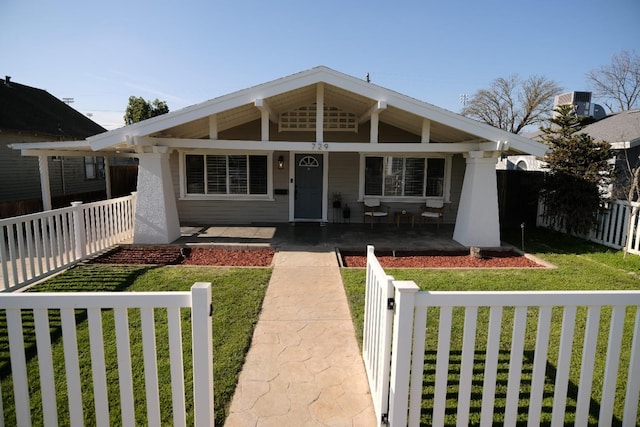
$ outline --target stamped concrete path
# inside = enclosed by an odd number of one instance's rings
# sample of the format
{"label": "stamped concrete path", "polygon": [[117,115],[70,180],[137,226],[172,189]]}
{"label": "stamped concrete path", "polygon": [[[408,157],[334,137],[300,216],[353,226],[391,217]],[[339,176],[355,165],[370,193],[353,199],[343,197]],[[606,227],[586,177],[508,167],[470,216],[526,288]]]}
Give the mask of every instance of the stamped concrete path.
{"label": "stamped concrete path", "polygon": [[359,351],[335,253],[331,251],[284,251],[276,252],[272,275],[249,352],[242,370],[225,427],[248,426],[356,426],[367,427],[376,425],[374,412],[361,356]]}

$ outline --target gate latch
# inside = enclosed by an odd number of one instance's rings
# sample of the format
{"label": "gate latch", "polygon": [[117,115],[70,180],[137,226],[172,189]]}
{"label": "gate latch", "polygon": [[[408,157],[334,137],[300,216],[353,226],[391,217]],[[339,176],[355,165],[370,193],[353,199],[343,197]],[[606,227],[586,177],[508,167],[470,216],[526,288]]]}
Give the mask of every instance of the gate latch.
{"label": "gate latch", "polygon": [[394,310],[395,308],[395,302],[394,298],[388,298],[387,301],[387,306],[388,310]]}

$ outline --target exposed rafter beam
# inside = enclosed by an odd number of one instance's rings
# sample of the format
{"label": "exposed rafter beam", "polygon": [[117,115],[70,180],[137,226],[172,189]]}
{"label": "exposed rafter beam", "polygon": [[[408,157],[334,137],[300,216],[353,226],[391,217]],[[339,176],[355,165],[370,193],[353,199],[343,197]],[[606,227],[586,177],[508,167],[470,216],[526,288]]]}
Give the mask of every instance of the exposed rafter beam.
{"label": "exposed rafter beam", "polygon": [[422,143],[429,143],[430,141],[431,120],[424,118],[423,121],[422,125],[421,140]]}
{"label": "exposed rafter beam", "polygon": [[323,142],[324,134],[324,89],[325,87],[323,82],[317,83],[316,96],[316,142]]}
{"label": "exposed rafter beam", "polygon": [[213,115],[209,116],[209,138],[214,140],[219,138],[218,137],[218,126],[217,115]]}
{"label": "exposed rafter beam", "polygon": [[260,110],[260,112],[264,114],[264,113],[268,114],[268,117],[270,121],[274,123],[278,123],[278,116],[273,110],[267,102],[267,101],[261,98],[259,98],[254,100],[254,106]]}
{"label": "exposed rafter beam", "polygon": [[358,118],[358,123],[360,124],[364,122],[369,120],[373,114],[378,114],[383,111],[386,110],[387,106],[387,101],[383,100],[378,100],[369,110]]}

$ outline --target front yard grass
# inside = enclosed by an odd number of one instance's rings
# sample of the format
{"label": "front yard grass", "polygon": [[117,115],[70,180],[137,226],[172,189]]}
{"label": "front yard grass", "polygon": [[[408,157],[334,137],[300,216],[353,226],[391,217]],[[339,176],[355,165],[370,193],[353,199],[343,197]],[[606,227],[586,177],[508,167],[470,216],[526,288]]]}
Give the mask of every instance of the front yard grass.
{"label": "front yard grass", "polygon": [[[214,384],[215,424],[223,425],[260,310],[272,269],[261,268],[177,267],[84,265],[72,269],[30,289],[31,292],[110,291],[188,291],[195,282],[212,282]],[[161,399],[161,413],[163,425],[172,424],[168,354],[168,344],[166,338],[166,313],[162,310],[155,310],[158,353],[158,371]],[[142,349],[138,311],[130,310],[129,317],[134,377],[134,399],[136,403],[136,425],[146,425],[146,413]],[[120,425],[119,394],[112,311],[103,311],[105,355],[108,367],[107,380],[109,388],[110,425]],[[95,425],[89,351],[88,328],[84,316],[79,314],[78,341],[83,389],[82,395],[85,425]],[[35,342],[29,312],[23,312],[28,359],[28,365],[33,425],[43,425]],[[0,366],[2,397],[6,425],[15,425],[15,416],[4,311],[0,316]],[[187,423],[193,425],[192,404],[192,383],[190,341],[190,310],[183,310],[182,317]],[[59,421],[63,425],[68,425],[68,399],[64,375],[56,379]],[[54,368],[55,372],[64,372],[62,341],[57,333],[56,312],[50,310],[52,334],[59,337],[53,344]]]}
{"label": "front yard grass", "polygon": [[[398,280],[413,280],[422,290],[441,291],[570,290],[640,290],[640,256],[629,255],[624,260],[621,252],[555,233],[542,230],[529,233],[525,242],[527,251],[556,265],[558,269],[468,270],[387,269],[386,273]],[[455,425],[455,412],[464,315],[463,310],[454,310],[447,403],[447,425]],[[361,346],[363,324],[365,269],[341,269],[358,341]],[[427,327],[433,329],[426,345],[422,425],[430,425],[430,411],[433,395],[438,310],[429,310]],[[513,309],[505,309],[498,370],[494,422],[501,423],[504,410],[511,335],[508,323],[512,319]],[[616,394],[613,425],[620,425],[623,411],[624,387],[628,370],[634,318],[635,313],[627,310]],[[573,423],[579,379],[580,351],[583,339],[586,310],[579,309],[575,335],[565,422]],[[521,385],[518,419],[519,423],[525,423],[528,407],[528,398],[535,341],[535,325],[537,314],[536,310],[528,316],[528,325],[525,340],[525,361]],[[479,424],[485,349],[481,346],[486,337],[478,328],[470,424]],[[543,405],[542,422],[549,425],[551,416],[550,408],[553,402],[553,383],[559,342],[551,338]],[[598,403],[601,397],[604,365],[604,357],[597,357],[593,383],[590,425],[597,425]],[[612,311],[603,309],[601,319],[601,333],[598,340],[598,354],[606,354],[608,326]],[[560,331],[562,320],[560,310],[553,309],[552,336]],[[514,233],[503,233],[503,238],[509,239],[516,247],[521,245],[519,230]],[[486,326],[488,310],[479,310],[479,324]],[[640,411],[637,423],[640,425]]]}

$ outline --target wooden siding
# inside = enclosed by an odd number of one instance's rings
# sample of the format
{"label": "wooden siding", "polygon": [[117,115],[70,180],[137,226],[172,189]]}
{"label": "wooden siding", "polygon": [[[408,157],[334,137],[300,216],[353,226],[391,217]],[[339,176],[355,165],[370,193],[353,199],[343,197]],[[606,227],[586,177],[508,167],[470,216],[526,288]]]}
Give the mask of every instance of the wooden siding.
{"label": "wooden siding", "polygon": [[[250,122],[219,132],[218,139],[227,140],[252,140],[256,141],[261,139],[261,120],[255,120]],[[325,132],[323,138],[325,142],[360,142],[367,143],[370,139],[370,121],[362,122],[358,127],[358,132],[329,131]],[[420,135],[414,134],[380,121],[379,126],[379,142],[407,142],[420,143],[421,139]],[[301,142],[306,141],[315,142],[315,131],[288,131],[278,132],[278,124],[270,122],[269,129],[269,139],[272,141],[284,141]]]}
{"label": "wooden siding", "polygon": [[[179,177],[179,153],[175,152],[170,157],[171,171],[174,189],[176,195],[178,214],[181,225],[235,224],[266,223],[280,223],[288,221],[288,195],[274,195],[274,200],[180,200]],[[277,170],[277,157],[282,154],[288,164],[286,153],[280,153],[276,152],[273,157],[274,185],[276,189],[288,188],[286,170]]]}
{"label": "wooden siding", "polygon": [[[182,225],[281,223],[289,221],[289,194],[274,194],[273,201],[231,200],[180,200],[179,175],[179,153],[175,152],[170,157],[171,170],[179,217]],[[349,205],[351,212],[350,222],[357,223],[364,222],[362,202],[358,201],[359,181],[359,167],[360,155],[356,153],[329,153],[328,204],[327,218],[329,222],[339,222],[343,220],[341,211],[336,211],[332,208],[333,194],[339,192],[342,197],[342,205]],[[444,223],[455,223],[465,169],[465,161],[462,155],[454,155],[452,162],[450,203],[445,204]],[[289,152],[274,152],[273,157],[273,190],[288,190]],[[422,203],[398,203],[384,203],[390,207],[391,212],[404,209],[417,214],[421,211]],[[284,158],[286,166],[284,170],[277,169],[277,159],[281,154]]]}
{"label": "wooden siding", "polygon": [[[9,148],[6,145],[24,142],[34,142],[43,141],[42,137],[8,132],[3,132],[0,136],[0,183],[0,202],[19,201],[33,199],[41,199],[39,165],[37,157],[21,156],[20,151]],[[49,157],[49,172],[52,197],[100,191],[105,191],[105,179],[85,180],[84,157],[64,157],[63,160],[55,161]],[[64,166],[64,181],[61,177]]]}
{"label": "wooden siding", "polygon": [[18,201],[37,198],[41,198],[38,159],[34,157],[25,157],[21,156],[20,151],[11,149],[6,145],[22,142],[35,142],[40,139],[19,134],[9,133],[3,131],[0,135],[0,202]]}

